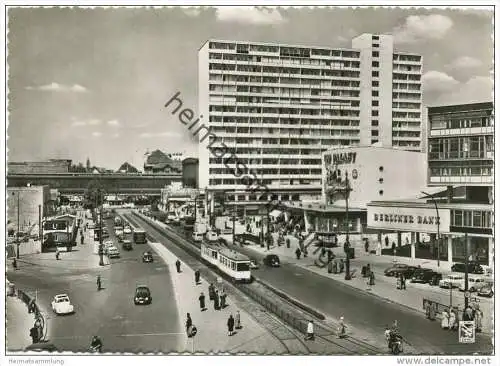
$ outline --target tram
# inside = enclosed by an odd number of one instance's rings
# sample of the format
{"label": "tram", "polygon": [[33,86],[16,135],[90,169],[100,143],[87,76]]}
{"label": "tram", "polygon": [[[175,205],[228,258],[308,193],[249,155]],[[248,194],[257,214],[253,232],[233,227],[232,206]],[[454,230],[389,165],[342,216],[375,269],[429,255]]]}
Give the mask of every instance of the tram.
{"label": "tram", "polygon": [[215,244],[201,243],[200,249],[202,258],[218,268],[223,272],[231,277],[234,281],[249,283],[252,279],[250,268],[250,259],[246,256],[242,254]]}

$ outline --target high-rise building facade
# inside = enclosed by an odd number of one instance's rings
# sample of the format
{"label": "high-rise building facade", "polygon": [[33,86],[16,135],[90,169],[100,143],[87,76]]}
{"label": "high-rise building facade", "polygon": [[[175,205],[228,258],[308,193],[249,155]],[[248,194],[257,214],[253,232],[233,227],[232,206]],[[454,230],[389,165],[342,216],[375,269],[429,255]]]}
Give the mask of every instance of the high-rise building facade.
{"label": "high-rise building facade", "polygon": [[[450,206],[450,231],[458,236],[453,239],[452,254],[455,261],[464,260],[465,253],[481,263],[492,265],[493,251],[493,196],[494,174],[494,111],[492,102],[477,103],[445,106],[428,107],[428,184],[434,186],[462,186],[464,194],[460,197],[454,197],[450,194],[447,201]],[[466,235],[467,241],[461,240],[460,235]],[[464,248],[467,242],[468,249]]]}
{"label": "high-rise building facade", "polygon": [[[421,151],[421,88],[422,58],[418,55],[394,53],[392,36],[364,34],[352,40],[352,49],[339,49],[247,42],[212,40],[206,42],[199,51],[199,116],[218,142],[223,142],[246,168],[282,202],[321,198],[321,153],[329,149],[350,146],[364,146],[376,143],[382,146]],[[207,150],[208,141],[203,141],[206,135],[200,134],[200,187],[207,187],[209,191],[233,192],[229,199],[245,205],[258,204],[260,198],[249,190],[234,171],[234,166]]]}

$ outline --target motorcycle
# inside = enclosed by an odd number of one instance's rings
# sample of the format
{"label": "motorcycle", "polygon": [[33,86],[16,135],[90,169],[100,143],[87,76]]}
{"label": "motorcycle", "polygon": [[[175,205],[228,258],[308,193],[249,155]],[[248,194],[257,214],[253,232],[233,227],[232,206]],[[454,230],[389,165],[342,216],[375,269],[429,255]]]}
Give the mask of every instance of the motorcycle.
{"label": "motorcycle", "polygon": [[390,350],[391,354],[396,355],[397,355],[403,352],[403,342],[401,337],[399,336],[394,336],[394,338],[393,339],[389,339],[388,343],[388,347]]}

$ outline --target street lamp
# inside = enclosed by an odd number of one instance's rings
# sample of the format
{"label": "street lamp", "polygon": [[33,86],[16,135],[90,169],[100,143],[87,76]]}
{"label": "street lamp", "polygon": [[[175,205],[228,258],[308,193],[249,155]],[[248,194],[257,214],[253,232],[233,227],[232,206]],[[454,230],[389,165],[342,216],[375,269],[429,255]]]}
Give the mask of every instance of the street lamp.
{"label": "street lamp", "polygon": [[426,196],[426,197],[431,199],[434,204],[436,212],[437,219],[436,223],[437,227],[437,264],[439,268],[440,266],[440,219],[439,212],[437,204],[437,202],[433,196],[423,191],[420,192]]}
{"label": "street lamp", "polygon": [[[19,259],[20,257],[20,192],[18,189],[17,194],[17,223],[16,242],[16,250],[17,248],[16,254],[16,258]],[[13,194],[14,195],[15,195],[14,191]]]}

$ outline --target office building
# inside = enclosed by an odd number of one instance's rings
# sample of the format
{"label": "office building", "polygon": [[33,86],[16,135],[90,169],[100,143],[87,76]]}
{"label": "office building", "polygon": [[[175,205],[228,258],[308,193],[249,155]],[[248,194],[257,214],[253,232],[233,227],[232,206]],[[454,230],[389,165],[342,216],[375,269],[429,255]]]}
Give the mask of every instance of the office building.
{"label": "office building", "polygon": [[428,107],[428,164],[427,175],[428,185],[433,187],[438,191],[442,187],[440,194],[432,194],[432,198],[422,194],[420,200],[386,201],[371,202],[368,206],[368,227],[388,231],[407,231],[432,234],[430,243],[421,243],[416,235],[416,244],[412,241],[412,258],[441,259],[449,269],[454,262],[464,262],[466,257],[492,268],[494,251],[493,238],[493,218],[494,150],[493,103],[480,103],[433,107]]}
{"label": "office building", "polygon": [[[218,143],[224,143],[245,167],[246,172],[251,172],[272,192],[276,199],[283,201],[299,201],[321,199],[321,155],[324,150],[354,146],[365,146],[377,143],[384,147],[394,147],[415,151],[421,151],[421,88],[422,58],[418,55],[394,52],[392,36],[364,34],[352,40],[352,49],[341,49],[248,42],[209,40],[199,49],[199,114],[205,126],[209,127]],[[205,134],[200,134],[200,187],[207,188],[209,192],[232,192],[228,200],[247,207],[261,203],[257,195],[249,191],[234,171],[235,166],[207,150],[215,138],[205,139]]]}

